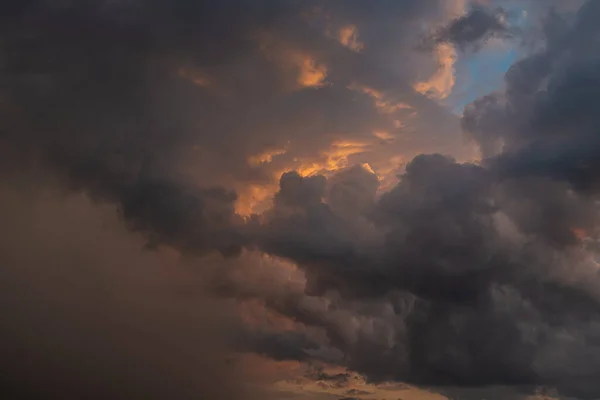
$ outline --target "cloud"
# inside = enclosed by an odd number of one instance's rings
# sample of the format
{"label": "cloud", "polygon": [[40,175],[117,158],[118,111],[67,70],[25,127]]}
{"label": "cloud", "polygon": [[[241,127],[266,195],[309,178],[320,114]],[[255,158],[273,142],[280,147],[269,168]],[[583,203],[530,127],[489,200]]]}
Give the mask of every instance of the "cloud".
{"label": "cloud", "polygon": [[437,62],[439,63],[439,68],[428,80],[415,83],[413,87],[418,92],[440,100],[444,99],[450,95],[455,83],[455,73],[454,66],[456,59],[456,53],[453,47],[448,45],[443,44],[436,47]]}
{"label": "cloud", "polygon": [[[447,155],[417,153],[460,153],[458,120],[429,96],[443,98],[452,87],[454,46],[476,43],[498,31],[498,16],[474,11],[449,23],[438,15],[442,2],[386,1],[367,7],[363,1],[299,2],[144,2],[24,2],[3,11],[0,90],[0,170],[4,184],[3,252],[15,267],[6,270],[4,303],[16,329],[7,331],[6,386],[14,392],[33,374],[42,395],[66,388],[77,398],[94,390],[160,398],[210,397],[235,398],[238,378],[215,366],[231,351],[252,352],[277,360],[327,362],[364,375],[371,382],[395,381],[448,390],[503,385],[530,395],[538,385],[554,388],[561,394],[590,398],[598,397],[600,298],[597,255],[598,140],[597,135],[597,2],[587,2],[573,21],[557,16],[546,21],[543,47],[514,64],[506,75],[506,89],[477,100],[466,108],[461,126],[482,152],[481,163],[462,163]],[[197,262],[196,280],[206,298],[181,301],[175,294],[156,296],[137,285],[147,279],[160,284],[159,272],[144,274],[136,266],[152,265],[167,247]],[[208,308],[229,331],[233,343],[197,332],[196,310]],[[426,26],[446,25],[437,54],[411,51]],[[132,234],[96,235],[98,220],[115,224],[114,211]],[[398,160],[409,160],[398,173],[398,184],[381,194],[382,174],[391,175]],[[153,254],[120,248],[134,237],[154,249]],[[72,206],[55,192],[65,189],[90,199]],[[52,188],[49,201],[31,201],[45,184]],[[120,283],[114,300],[100,284],[107,281]],[[344,383],[347,371],[338,376],[319,375],[318,380]],[[30,358],[51,362],[49,368],[31,368]],[[211,356],[195,367],[197,349]],[[211,314],[201,324],[214,324]]]}
{"label": "cloud", "polygon": [[[485,97],[467,108],[463,122],[468,133],[479,142],[486,157],[481,165],[461,164],[440,155],[418,156],[408,166],[398,185],[375,202],[367,202],[351,215],[335,213],[333,203],[319,192],[310,207],[270,222],[263,250],[295,260],[306,272],[308,296],[324,298],[328,307],[296,308],[282,311],[308,324],[326,329],[330,343],[344,351],[346,365],[376,380],[399,379],[426,385],[447,386],[513,385],[525,391],[540,384],[555,387],[560,393],[592,399],[599,391],[591,379],[596,367],[595,345],[591,344],[597,334],[598,302],[597,256],[581,239],[596,230],[594,146],[595,59],[593,53],[595,4],[588,3],[568,30],[553,36],[553,42],[542,52],[518,62],[507,72],[507,92]],[[366,214],[376,230],[354,229],[349,221]],[[565,365],[579,365],[577,369],[565,369]],[[359,194],[345,195],[350,200]]]}
{"label": "cloud", "polygon": [[358,37],[358,33],[357,28],[353,25],[349,25],[342,27],[339,31],[339,40],[343,45],[356,52],[360,52],[364,46],[360,41]]}
{"label": "cloud", "polygon": [[[433,7],[414,1],[384,4],[369,10],[361,3],[333,2],[310,14],[321,2],[293,2],[285,5],[273,1],[220,5],[201,2],[192,6],[181,2],[167,5],[151,0],[139,2],[114,2],[88,3],[31,1],[12,8],[5,16],[16,22],[4,26],[2,81],[4,143],[54,168],[83,190],[92,180],[99,195],[120,202],[142,174],[144,181],[177,181],[181,186],[220,187],[244,195],[258,185],[276,184],[282,172],[294,169],[310,170],[316,164],[332,169],[347,156],[336,156],[337,143],[367,143],[375,130],[396,134],[409,123],[398,108],[382,116],[367,97],[355,99],[351,84],[372,88],[391,100],[417,109],[415,136],[405,142],[368,149],[363,157],[374,165],[392,152],[414,152],[436,141],[434,125],[444,126],[438,143],[448,151],[458,151],[459,120],[413,91],[410,84],[422,70],[436,69],[431,56],[418,57],[406,64],[406,56],[390,72],[386,70],[391,54],[411,51],[412,37],[416,37],[418,21],[426,22],[435,18]],[[330,25],[340,29],[353,26],[365,48],[358,55],[327,34]],[[286,149],[286,153],[272,162],[248,166],[248,160],[271,149]],[[99,187],[111,181],[112,187]]]}
{"label": "cloud", "polygon": [[[421,297],[431,297],[426,292],[430,286],[434,294],[445,296],[442,314],[422,326],[437,326],[448,340],[448,332],[456,332],[456,337],[441,347],[458,353],[436,355],[435,344],[442,338],[437,335],[415,360],[418,364],[432,362],[439,372],[441,359],[456,360],[468,353],[460,342],[467,332],[476,332],[487,337],[486,341],[474,340],[468,347],[483,345],[475,359],[465,360],[465,379],[495,375],[504,383],[550,384],[562,392],[583,397],[593,397],[598,394],[592,383],[584,378],[594,367],[594,355],[583,361],[580,351],[595,352],[584,337],[596,337],[595,323],[582,322],[597,319],[597,289],[596,266],[579,261],[568,262],[564,257],[579,257],[574,249],[581,240],[573,232],[573,226],[585,226],[584,230],[594,230],[596,213],[591,203],[596,193],[591,154],[595,154],[593,113],[589,111],[595,102],[594,58],[589,47],[594,41],[592,20],[598,8],[592,1],[582,8],[570,31],[557,35],[546,50],[517,63],[508,73],[506,92],[478,100],[465,111],[464,126],[480,143],[490,169],[450,163],[436,170],[432,167],[447,162],[434,158],[413,161],[400,185],[381,200],[382,204],[395,193],[403,194],[390,204],[397,207],[387,215],[387,221],[407,213],[401,230],[394,231],[395,249],[417,238],[416,232],[427,232],[427,241],[420,239],[412,245],[411,249],[424,249],[429,260],[418,264],[418,274],[400,280],[405,284],[416,279],[434,265],[448,267],[451,275],[439,270],[409,290]],[[494,226],[498,211],[508,214],[528,238],[516,248],[495,248],[503,240]],[[446,305],[459,300],[479,305],[461,316],[447,317],[454,312]],[[513,275],[511,265],[528,270],[546,282],[535,291],[522,271]],[[482,344],[495,337],[484,333],[486,326],[495,326],[494,331],[502,333],[492,347]],[[482,304],[488,304],[497,311],[487,312],[486,322],[475,315]],[[415,327],[417,342],[412,342],[411,352],[418,352],[419,343],[428,334]],[[395,260],[396,273],[408,271],[399,261],[411,259],[401,253]],[[503,316],[498,307],[508,301],[518,308]],[[449,382],[461,380],[458,364],[450,361],[453,371]],[[494,367],[486,373],[486,360],[479,358],[491,351]],[[562,370],[559,366],[572,363],[582,366],[577,372]],[[561,312],[568,313],[581,309],[588,317],[559,316]],[[569,340],[550,327],[557,323],[568,332]],[[484,290],[484,298],[492,294],[490,303],[480,297],[486,282],[497,282]],[[582,273],[595,281],[585,284],[577,276]],[[545,251],[560,257],[553,260],[538,253]],[[451,246],[434,257],[438,245]],[[427,196],[404,204],[416,193]],[[558,309],[551,305],[555,296],[563,306]],[[454,256],[466,258],[451,267]],[[436,221],[438,204],[444,218]],[[456,272],[462,277],[455,283],[451,279]],[[462,205],[469,216],[462,221]],[[448,279],[450,291],[444,291],[445,278]],[[449,178],[452,170],[465,172]],[[469,265],[490,270],[468,270]],[[477,261],[477,253],[483,250],[483,259]],[[455,229],[448,236],[443,235],[446,229]],[[423,209],[422,215],[408,205]],[[432,227],[417,228],[431,221]],[[548,347],[566,349],[557,353]],[[497,182],[494,187],[490,188],[486,182]],[[550,318],[550,309],[559,313]],[[487,240],[485,231],[494,234]],[[509,369],[501,370],[506,361]],[[472,238],[467,232],[478,232]],[[513,287],[507,293],[505,284]],[[441,375],[433,380],[444,381]]]}
{"label": "cloud", "polygon": [[254,391],[238,372],[225,362],[231,352],[228,334],[233,316],[230,306],[209,297],[199,285],[185,294],[188,279],[192,276],[182,268],[174,268],[178,261],[169,254],[143,251],[141,238],[133,236],[121,225],[112,206],[97,207],[84,195],[65,195],[46,182],[37,181],[34,188],[30,175],[30,182],[4,179],[0,189],[0,214],[4,223],[1,231],[0,260],[2,264],[0,306],[8,324],[0,328],[1,367],[0,392],[4,398],[21,399],[64,398],[70,399],[83,398],[103,399],[129,397],[155,399],[177,398],[190,399],[206,396],[213,399],[257,398],[260,393]]}
{"label": "cloud", "polygon": [[433,41],[438,44],[445,43],[450,43],[462,49],[472,46],[477,45],[494,37],[503,37],[511,35],[507,23],[508,15],[501,7],[495,10],[490,10],[480,6],[473,6],[471,10],[466,14],[455,19],[446,26],[438,31],[433,37]]}

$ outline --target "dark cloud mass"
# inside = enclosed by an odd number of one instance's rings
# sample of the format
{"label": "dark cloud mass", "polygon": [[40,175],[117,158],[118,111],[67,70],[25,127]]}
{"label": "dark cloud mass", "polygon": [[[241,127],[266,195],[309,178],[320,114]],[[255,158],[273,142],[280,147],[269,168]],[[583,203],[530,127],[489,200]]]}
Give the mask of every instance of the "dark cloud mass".
{"label": "dark cloud mass", "polygon": [[[481,163],[461,163],[443,154],[420,154],[406,164],[398,183],[384,193],[367,160],[374,132],[405,133],[393,119],[415,114],[416,136],[404,136],[403,154],[416,154],[439,138],[439,152],[450,153],[457,121],[437,103],[413,90],[411,84],[437,69],[431,55],[410,51],[423,35],[422,25],[439,23],[442,1],[180,1],[28,1],[12,1],[0,11],[0,141],[2,294],[0,300],[7,324],[0,330],[2,389],[13,398],[255,398],[242,379],[219,367],[231,350],[252,352],[278,360],[325,361],[358,372],[371,381],[395,381],[459,391],[473,387],[508,385],[529,394],[542,387],[582,399],[600,398],[600,289],[597,203],[600,192],[600,120],[596,111],[600,94],[600,3],[589,0],[571,20],[556,12],[544,21],[545,43],[506,72],[504,90],[477,99],[465,109],[461,127],[482,153]],[[434,41],[464,47],[506,32],[502,13],[478,8],[445,24]],[[149,290],[163,280],[156,259],[166,247],[195,257],[203,299]],[[244,187],[275,184],[279,182],[267,211],[241,216],[235,206]],[[252,302],[289,325],[243,323],[230,316],[233,297],[239,303]],[[343,384],[350,374],[329,375],[318,369],[313,379]],[[101,221],[110,221],[115,210],[130,234],[112,225],[107,237]],[[299,160],[321,165],[315,174],[302,173]],[[140,237],[153,252],[134,251]],[[70,203],[65,192],[90,199]],[[231,333],[220,344],[221,326]],[[199,326],[215,326],[215,335]]]}
{"label": "dark cloud mass", "polygon": [[0,213],[4,226],[0,235],[0,306],[5,322],[0,330],[0,394],[4,399],[114,399],[133,398],[156,399],[238,399],[265,398],[249,388],[238,373],[225,363],[229,353],[227,340],[231,311],[230,307],[212,300],[199,288],[188,294],[181,294],[188,274],[176,268],[172,259],[141,250],[142,241],[125,230],[111,206],[94,206],[86,196],[78,195],[65,196],[50,185],[37,183],[35,188],[22,180],[5,180],[0,191]]}
{"label": "dark cloud mass", "polygon": [[500,7],[494,10],[487,9],[481,6],[476,6],[471,9],[468,14],[458,17],[440,30],[428,40],[434,43],[452,43],[463,49],[473,46],[476,46],[489,39],[495,37],[509,37],[511,34],[507,21],[508,17],[507,13]]}

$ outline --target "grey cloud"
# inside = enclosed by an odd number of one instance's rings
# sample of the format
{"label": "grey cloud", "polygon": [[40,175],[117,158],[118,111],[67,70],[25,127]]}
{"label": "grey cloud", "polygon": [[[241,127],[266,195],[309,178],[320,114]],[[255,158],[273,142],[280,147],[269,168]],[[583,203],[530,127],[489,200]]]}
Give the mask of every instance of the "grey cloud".
{"label": "grey cloud", "polygon": [[284,332],[256,332],[248,331],[241,335],[238,341],[241,350],[247,352],[251,352],[269,357],[276,360],[289,360],[304,361],[312,359],[311,354],[322,346],[318,343],[311,340],[303,334],[299,332],[290,331]]}
{"label": "grey cloud", "polygon": [[[277,214],[278,201],[259,244],[267,252],[296,260],[307,276],[306,294],[290,292],[268,297],[267,306],[299,323],[325,330],[328,340],[322,344],[340,349],[344,355],[342,363],[374,380],[400,380],[432,386],[508,384],[524,388],[539,385],[552,385],[567,393],[583,395],[594,390],[573,383],[576,378],[562,370],[560,365],[586,348],[581,341],[571,342],[561,334],[563,328],[582,337],[595,337],[595,329],[586,327],[587,318],[598,319],[597,285],[586,286],[579,278],[568,278],[561,272],[569,262],[579,262],[572,250],[580,241],[572,240],[558,246],[541,235],[543,228],[534,232],[540,239],[529,243],[507,237],[498,226],[498,212],[508,212],[512,218],[526,218],[510,210],[505,196],[513,193],[494,184],[494,175],[484,167],[457,163],[446,156],[419,156],[409,164],[400,184],[376,203],[352,199],[370,198],[373,192],[358,179],[366,170],[351,169],[331,179],[332,189],[349,177],[358,175],[355,187],[363,189],[346,192],[348,204],[363,204],[356,213],[335,213],[334,204],[323,203],[324,177],[314,180],[292,175],[282,179],[282,194],[285,181],[291,177],[298,200],[296,211]],[[382,234],[365,246],[362,233],[352,219],[366,215]],[[524,197],[509,197],[517,207]],[[550,349],[571,347],[569,354]],[[565,223],[572,221],[567,213]]]}
{"label": "grey cloud", "polygon": [[[594,125],[595,113],[592,109],[598,84],[595,75],[595,57],[592,49],[595,26],[590,19],[599,12],[596,4],[591,2],[586,4],[572,24],[572,28],[565,32],[563,26],[567,21],[558,21],[548,26],[547,31],[561,34],[552,39],[545,50],[515,64],[506,75],[507,92],[477,101],[466,109],[463,124],[467,132],[478,141],[492,171],[504,179],[504,186],[510,190],[513,203],[520,197],[525,197],[521,204],[536,204],[537,212],[552,213],[552,218],[540,217],[535,224],[562,224],[550,229],[542,228],[541,235],[552,235],[554,241],[573,243],[572,228],[577,227],[590,231],[594,228],[596,217],[593,195],[597,190],[595,152],[598,148]],[[527,230],[531,229],[532,216],[515,218],[520,223],[530,224]],[[533,192],[531,183],[541,189]],[[498,155],[500,142],[503,149]]]}
{"label": "grey cloud", "polygon": [[474,6],[466,15],[459,17],[437,32],[431,39],[434,43],[451,43],[462,49],[480,45],[484,42],[494,37],[507,37],[511,36],[511,32],[506,21],[508,17],[507,13],[500,7],[494,10],[489,9],[478,6]]}
{"label": "grey cloud", "polygon": [[346,170],[338,173],[329,180],[328,187],[327,202],[334,212],[347,214],[349,216],[354,216],[363,212],[375,203],[376,194],[379,186],[378,177],[361,166],[357,165]]}
{"label": "grey cloud", "polygon": [[296,172],[289,172],[282,175],[280,181],[280,190],[275,196],[274,201],[276,205],[292,207],[306,208],[320,204],[324,196],[326,180],[323,176],[318,176],[303,178]]}
{"label": "grey cloud", "polygon": [[[536,386],[551,386],[562,394],[594,399],[599,393],[594,377],[598,313],[598,277],[591,256],[580,253],[582,241],[578,230],[596,236],[595,115],[595,33],[594,16],[599,9],[594,2],[587,2],[570,29],[557,33],[544,51],[516,63],[506,75],[507,92],[489,95],[467,108],[463,122],[466,131],[479,142],[486,157],[482,165],[459,164],[443,155],[419,156],[409,163],[399,185],[376,202],[358,201],[363,192],[345,192],[347,204],[361,204],[353,215],[335,212],[336,197],[281,220],[268,228],[275,236],[265,238],[264,250],[294,259],[307,272],[307,295],[324,297],[336,305],[324,310],[301,308],[280,310],[307,324],[324,327],[331,342],[346,354],[345,364],[375,380],[397,379],[431,386],[475,386],[501,384],[523,388],[525,392]],[[359,215],[366,215],[379,233],[368,246],[363,246],[361,229],[348,231],[349,222]],[[513,228],[501,227],[500,220],[506,220]],[[574,370],[563,366],[578,365]]]}

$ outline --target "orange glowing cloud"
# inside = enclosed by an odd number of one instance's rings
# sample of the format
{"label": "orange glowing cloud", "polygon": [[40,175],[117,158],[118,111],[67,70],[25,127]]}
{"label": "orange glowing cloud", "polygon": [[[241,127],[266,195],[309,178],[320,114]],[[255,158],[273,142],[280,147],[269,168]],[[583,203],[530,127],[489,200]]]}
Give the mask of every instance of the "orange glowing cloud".
{"label": "orange glowing cloud", "polygon": [[[387,383],[377,384],[368,383],[362,376],[339,367],[322,365],[323,372],[329,375],[347,374],[348,378],[343,382],[339,382],[333,383],[321,380],[314,380],[310,378],[310,374],[305,373],[310,371],[310,367],[304,367],[305,374],[299,378],[275,382],[272,386],[275,390],[284,393],[296,394],[305,398],[310,399],[312,394],[314,397],[327,395],[333,398],[348,398],[348,396],[360,396],[361,399],[370,400],[396,400],[400,399],[415,400],[447,400],[447,397],[440,394],[416,388],[408,385]],[[303,371],[301,365],[295,370],[298,375]]]}
{"label": "orange glowing cloud", "polygon": [[388,191],[394,187],[398,182],[398,175],[402,167],[406,161],[403,156],[394,156],[389,159],[380,161],[376,167],[377,175],[379,179],[380,183],[378,190],[379,194]]}
{"label": "orange glowing cloud", "polygon": [[299,70],[297,82],[300,87],[309,88],[317,88],[323,86],[328,72],[326,67],[322,64],[317,63],[314,59],[309,56],[298,53],[293,56],[294,62]]}
{"label": "orange glowing cloud", "polygon": [[[404,156],[400,156],[395,152],[378,153],[377,150],[381,148],[382,143],[391,143],[397,138],[393,133],[383,130],[376,130],[371,132],[372,136],[359,140],[338,140],[331,142],[329,146],[322,150],[315,156],[306,155],[294,157],[293,153],[294,149],[289,146],[268,149],[249,157],[247,161],[253,167],[265,167],[272,178],[269,182],[259,183],[247,183],[237,187],[238,198],[235,207],[237,213],[245,217],[255,214],[261,214],[269,209],[273,203],[273,198],[279,189],[279,179],[284,172],[295,171],[302,176],[324,175],[328,177],[343,169],[359,164],[366,170],[374,174],[379,180],[381,185],[379,189],[380,193],[391,189],[398,181],[397,175],[406,161]],[[384,98],[379,92],[366,90],[376,97]],[[394,107],[406,109],[410,106],[402,104]]]}
{"label": "orange glowing cloud", "polygon": [[338,38],[341,44],[353,51],[358,52],[362,51],[364,47],[363,43],[359,41],[358,36],[358,31],[355,25],[347,25],[340,29],[338,34]]}
{"label": "orange glowing cloud", "polygon": [[455,84],[455,74],[456,50],[452,45],[443,43],[437,46],[435,51],[436,61],[438,64],[438,70],[427,80],[418,82],[413,85],[414,90],[431,98],[438,100],[443,100],[449,96]]}
{"label": "orange glowing cloud", "polygon": [[414,111],[413,107],[403,102],[395,101],[389,98],[379,91],[369,87],[356,84],[354,84],[349,87],[349,89],[361,92],[373,98],[376,107],[380,113],[385,114],[392,114],[398,111],[403,110],[410,110]]}
{"label": "orange glowing cloud", "polygon": [[328,75],[328,70],[327,66],[317,60],[306,50],[295,48],[266,31],[254,32],[253,38],[257,41],[260,51],[265,55],[267,59],[277,64],[281,69],[287,73],[295,73],[296,77],[293,89],[313,88],[317,88],[326,84],[326,79]]}
{"label": "orange glowing cloud", "polygon": [[370,143],[355,141],[348,141],[340,140],[332,143],[330,148],[322,153],[319,161],[307,163],[301,163],[297,170],[300,175],[305,176],[309,176],[317,174],[324,174],[340,170],[349,166],[349,157],[358,154],[363,153],[369,150],[371,145]]}
{"label": "orange glowing cloud", "polygon": [[[236,213],[242,216],[249,216],[252,214],[259,214],[267,210],[272,204],[272,198],[279,188],[277,182],[283,171],[278,170],[273,173],[273,177],[271,182],[258,184],[252,183],[241,185],[237,188],[238,198],[235,205]],[[275,157],[286,154],[287,149],[283,148],[269,149],[255,155],[250,156],[247,161],[250,166],[255,167],[272,163]]]}
{"label": "orange glowing cloud", "polygon": [[236,213],[242,216],[247,217],[253,214],[259,214],[267,210],[272,204],[272,198],[279,188],[275,181],[269,184],[248,184],[238,188],[237,190],[238,196],[235,206]]}
{"label": "orange glowing cloud", "polygon": [[374,131],[373,134],[375,137],[385,142],[390,142],[394,141],[395,137],[394,135],[386,131]]}
{"label": "orange glowing cloud", "polygon": [[[238,198],[235,207],[236,212],[242,216],[249,216],[253,214],[259,214],[267,210],[272,204],[272,198],[279,189],[278,182],[282,174],[289,171],[296,171],[303,176],[310,176],[320,174],[327,175],[351,166],[350,157],[370,151],[373,144],[367,141],[347,140],[337,140],[315,157],[296,157],[284,168],[278,167],[272,171],[272,181],[268,183],[256,184],[247,184],[237,187]],[[276,148],[259,153],[248,158],[248,163],[255,167],[272,163],[275,157],[287,154],[291,149]],[[374,173],[369,164],[363,164],[364,168]],[[375,133],[373,138],[379,138],[384,133],[379,133],[378,137]]]}
{"label": "orange glowing cloud", "polygon": [[250,165],[255,166],[272,162],[274,157],[285,154],[287,149],[279,148],[277,149],[267,150],[263,152],[253,156],[249,157],[248,161]]}

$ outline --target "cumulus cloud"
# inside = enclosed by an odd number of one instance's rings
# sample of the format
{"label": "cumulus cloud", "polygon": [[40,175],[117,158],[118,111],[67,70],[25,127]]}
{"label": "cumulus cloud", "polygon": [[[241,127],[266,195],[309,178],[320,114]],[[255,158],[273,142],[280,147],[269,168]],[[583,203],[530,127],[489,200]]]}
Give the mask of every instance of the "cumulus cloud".
{"label": "cumulus cloud", "polygon": [[459,164],[443,156],[419,156],[409,163],[399,185],[373,204],[364,206],[380,235],[366,247],[361,239],[368,230],[348,233],[345,217],[336,214],[326,201],[295,216],[285,229],[280,223],[265,247],[270,252],[296,260],[307,273],[307,294],[328,298],[334,305],[315,322],[325,328],[333,345],[343,349],[349,366],[375,379],[398,379],[433,385],[478,385],[507,384],[522,387],[545,385],[555,387],[562,393],[589,398],[599,394],[593,379],[596,364],[593,340],[597,336],[598,280],[596,256],[589,244],[596,242],[596,182],[594,172],[594,101],[595,26],[591,22],[599,9],[591,1],[584,6],[573,23],[549,20],[548,32],[553,34],[544,50],[516,63],[506,75],[506,92],[487,96],[467,108],[463,121],[466,131],[480,144],[485,158],[482,165]]}
{"label": "cumulus cloud", "polygon": [[[3,181],[3,256],[7,259],[2,300],[15,329],[5,331],[4,386],[12,393],[30,394],[22,383],[32,378],[41,396],[66,390],[66,397],[112,398],[114,393],[157,398],[234,398],[246,395],[244,381],[217,366],[230,351],[252,352],[277,360],[329,362],[359,373],[372,382],[399,381],[460,393],[473,387],[508,385],[511,393],[532,394],[538,385],[581,398],[598,398],[600,298],[597,252],[598,150],[596,100],[599,91],[597,3],[589,0],[572,21],[557,14],[545,21],[543,47],[514,64],[506,75],[506,89],[473,101],[465,110],[461,126],[482,152],[481,163],[462,163],[444,154],[422,154],[435,139],[438,153],[458,153],[458,120],[418,88],[423,74],[442,77],[441,93],[454,76],[436,67],[436,54],[411,52],[425,25],[445,24],[439,42],[463,47],[504,31],[500,15],[476,9],[457,19],[440,21],[441,2],[383,1],[372,7],[361,1],[257,2],[55,2],[33,1],[14,3],[2,13],[0,53],[0,165]],[[197,258],[197,282],[205,297],[199,300],[168,294],[158,296],[145,285],[162,283],[160,268],[151,266],[166,248]],[[381,195],[382,173],[401,150],[408,161],[394,186]],[[103,207],[110,207],[133,235],[121,231],[107,237],[95,223],[116,220]],[[200,324],[229,327],[226,343],[200,329]],[[317,372],[313,379],[343,384],[350,374]],[[67,189],[90,199],[72,204],[55,192]],[[155,253],[122,248],[136,237]],[[33,201],[47,183],[54,194],[46,201]],[[240,318],[226,317],[247,306]],[[197,314],[206,309],[221,316]]]}

